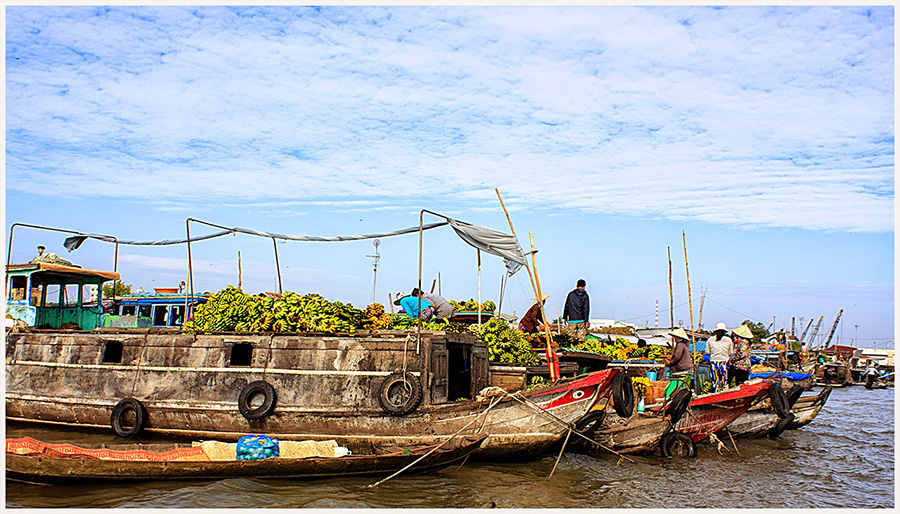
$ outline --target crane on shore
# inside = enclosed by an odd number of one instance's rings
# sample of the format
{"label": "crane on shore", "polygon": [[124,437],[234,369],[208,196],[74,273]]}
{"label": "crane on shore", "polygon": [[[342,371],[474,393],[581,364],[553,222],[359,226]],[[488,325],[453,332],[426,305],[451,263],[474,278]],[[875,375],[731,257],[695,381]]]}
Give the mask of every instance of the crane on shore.
{"label": "crane on shore", "polygon": [[803,331],[802,334],[798,340],[803,341],[808,331],[814,320],[814,316],[813,318],[810,318],[810,320],[806,327]]}
{"label": "crane on shore", "polygon": [[813,330],[812,334],[810,335],[809,342],[811,347],[814,342],[815,342],[815,338],[821,326],[824,319],[824,316],[820,316],[820,318]]}
{"label": "crane on shore", "polygon": [[823,349],[828,347],[828,345],[830,342],[838,325],[840,319],[843,311],[843,309],[840,309],[838,314],[828,335],[826,340],[823,345]]}

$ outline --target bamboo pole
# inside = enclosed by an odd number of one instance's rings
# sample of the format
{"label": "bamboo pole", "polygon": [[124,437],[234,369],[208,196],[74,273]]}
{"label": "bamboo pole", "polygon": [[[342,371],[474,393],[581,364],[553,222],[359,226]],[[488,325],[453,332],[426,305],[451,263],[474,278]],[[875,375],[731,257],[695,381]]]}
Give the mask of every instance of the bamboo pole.
{"label": "bamboo pole", "polygon": [[667,246],[668,262],[668,273],[669,287],[670,309],[669,308],[670,316],[670,328],[674,329],[673,295],[672,278],[672,266],[670,248],[671,247]]}
{"label": "bamboo pole", "polygon": [[534,271],[535,284],[537,289],[536,294],[537,301],[540,306],[546,343],[546,354],[551,380],[556,381],[560,378],[553,366],[554,359],[551,347],[551,341],[552,337],[549,330],[543,302],[541,301],[542,296],[538,273],[537,274],[534,246],[533,234],[529,232],[530,243],[531,245],[532,267]]}
{"label": "bamboo pole", "polygon": [[[496,193],[500,202],[502,208],[505,214],[507,219],[513,236],[516,237],[516,234],[510,217],[501,196],[500,197],[499,189],[495,188]],[[526,261],[525,267],[528,273],[529,279],[533,290],[537,293],[537,289],[535,286],[535,282],[531,270],[528,266]]]}
{"label": "bamboo pole", "polygon": [[481,299],[481,253],[480,249],[476,249],[477,255],[478,284],[477,295],[478,299],[477,301],[478,305],[477,309],[478,317],[478,323],[479,329],[482,325],[482,314]]}
{"label": "bamboo pole", "polygon": [[238,259],[238,289],[242,289],[242,276],[241,257],[241,253],[239,249],[237,253]]}
{"label": "bamboo pole", "polygon": [[685,233],[683,231],[683,241],[685,258],[685,262],[687,281],[687,285],[688,297],[690,320],[692,353],[696,352],[693,318],[691,299],[691,293],[689,272],[688,263]]}
{"label": "bamboo pole", "polygon": [[[556,380],[552,365],[552,355],[550,345],[550,334],[547,320],[541,296],[539,284],[537,280],[537,276],[533,237],[529,232],[531,243],[532,268],[535,268],[533,274],[526,261],[525,266],[535,296],[535,301],[541,305],[541,312],[544,324],[546,334],[546,353],[551,380]],[[508,221],[513,236],[516,237],[515,231],[510,217],[497,187],[495,189],[499,201]]]}

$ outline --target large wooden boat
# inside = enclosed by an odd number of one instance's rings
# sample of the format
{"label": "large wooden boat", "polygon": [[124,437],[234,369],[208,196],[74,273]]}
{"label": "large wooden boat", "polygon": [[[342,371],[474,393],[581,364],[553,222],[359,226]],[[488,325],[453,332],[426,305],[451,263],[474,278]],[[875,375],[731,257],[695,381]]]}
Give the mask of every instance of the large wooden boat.
{"label": "large wooden boat", "polygon": [[814,370],[815,385],[823,387],[829,386],[834,387],[841,387],[853,385],[853,381],[850,369],[846,362],[840,361],[835,361],[817,365]]}
{"label": "large wooden boat", "polygon": [[127,438],[145,432],[180,438],[235,440],[246,433],[264,433],[292,439],[339,439],[355,442],[430,444],[469,425],[483,426],[489,436],[478,452],[485,456],[534,457],[562,439],[569,425],[589,411],[598,399],[610,394],[615,370],[600,371],[517,394],[476,400],[478,393],[490,384],[486,344],[470,334],[423,330],[418,340],[415,331],[378,331],[343,334],[292,333],[288,334],[223,333],[200,335],[185,334],[173,329],[99,329],[91,330],[28,329],[8,335],[6,358],[6,415],[9,420],[105,429]]}
{"label": "large wooden boat", "polygon": [[30,438],[6,439],[6,475],[9,480],[39,484],[117,482],[214,479],[235,477],[308,479],[355,475],[387,475],[411,466],[403,472],[420,473],[438,470],[461,461],[477,449],[487,436],[483,434],[456,436],[443,444],[399,447],[395,446],[347,444],[351,454],[343,456],[326,456],[320,453],[300,458],[274,457],[256,461],[246,460],[211,458],[201,446],[188,444],[127,444],[79,447],[67,444],[47,444]]}

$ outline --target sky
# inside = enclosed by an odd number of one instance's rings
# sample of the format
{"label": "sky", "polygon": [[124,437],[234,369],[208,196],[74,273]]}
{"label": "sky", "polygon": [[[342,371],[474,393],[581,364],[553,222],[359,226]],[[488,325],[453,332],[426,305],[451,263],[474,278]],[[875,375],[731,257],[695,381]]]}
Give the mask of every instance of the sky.
{"label": "sky", "polygon": [[[184,238],[187,218],[271,232],[327,236],[381,233],[419,225],[421,209],[509,232],[495,189],[500,191],[523,249],[534,239],[536,272],[553,318],[578,278],[586,279],[592,317],[655,326],[669,326],[669,264],[671,254],[675,325],[710,327],[720,320],[732,327],[747,319],[801,332],[810,319],[825,317],[819,334],[827,334],[840,309],[844,309],[834,340],[860,347],[894,347],[894,6],[725,7],[655,6],[514,7],[450,6],[289,7],[135,6],[92,7],[11,5],[5,9],[5,227],[25,223],[140,240]],[[380,239],[377,274],[372,241],[332,243],[276,242],[284,289],[362,305],[380,301],[417,285],[420,240],[409,235]],[[63,234],[17,227],[12,242],[12,262],[28,261],[39,243],[88,269],[117,269],[133,288],[173,287],[186,278],[186,247],[119,246],[90,240],[72,254],[62,247]],[[272,239],[240,235],[192,244],[195,290],[214,291],[238,282],[249,293],[279,290]],[[445,226],[423,234],[423,284],[450,299],[477,298],[480,289],[476,252]],[[535,297],[525,271],[509,278],[501,310],[522,316]],[[482,255],[481,297],[501,304],[502,261]],[[192,236],[216,230],[191,223]]]}

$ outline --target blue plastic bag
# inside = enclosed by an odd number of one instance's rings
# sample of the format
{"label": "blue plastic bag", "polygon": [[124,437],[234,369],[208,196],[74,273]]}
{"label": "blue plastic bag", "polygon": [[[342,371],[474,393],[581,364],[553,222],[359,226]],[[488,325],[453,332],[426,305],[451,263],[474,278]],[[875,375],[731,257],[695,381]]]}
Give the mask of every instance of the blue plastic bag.
{"label": "blue plastic bag", "polygon": [[279,456],[279,448],[277,439],[263,435],[247,435],[242,437],[237,441],[236,456],[238,460],[263,460],[267,458]]}

